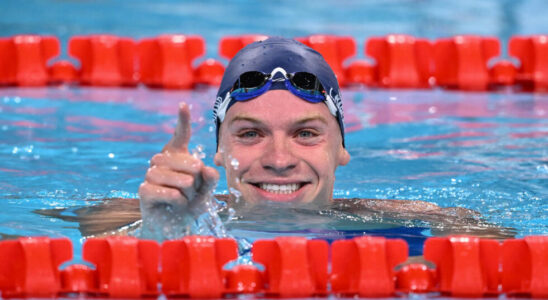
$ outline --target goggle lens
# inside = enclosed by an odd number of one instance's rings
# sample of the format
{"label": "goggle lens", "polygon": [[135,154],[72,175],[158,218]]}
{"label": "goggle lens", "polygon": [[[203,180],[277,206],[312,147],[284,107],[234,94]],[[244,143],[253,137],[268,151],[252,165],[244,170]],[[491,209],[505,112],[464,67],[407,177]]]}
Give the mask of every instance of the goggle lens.
{"label": "goggle lens", "polygon": [[260,87],[265,84],[269,77],[269,76],[257,71],[249,71],[251,72],[246,72],[240,75],[239,79],[236,81],[234,85],[232,90],[244,89],[252,89]]}
{"label": "goggle lens", "polygon": [[290,76],[290,80],[291,82],[294,86],[303,90],[310,91],[310,92],[315,91],[322,91],[323,89],[316,76],[310,73],[306,72],[298,72]]}

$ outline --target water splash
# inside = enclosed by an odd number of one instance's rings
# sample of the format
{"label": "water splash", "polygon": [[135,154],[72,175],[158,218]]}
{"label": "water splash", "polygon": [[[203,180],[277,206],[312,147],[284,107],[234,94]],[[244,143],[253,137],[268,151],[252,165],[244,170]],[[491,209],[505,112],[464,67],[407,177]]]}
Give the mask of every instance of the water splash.
{"label": "water splash", "polygon": [[[224,222],[218,213],[226,208],[226,203],[215,198],[213,194],[214,188],[202,200],[183,211],[175,211],[171,205],[166,205],[148,210],[143,211],[143,222],[140,229],[136,229],[133,235],[142,238],[150,238],[160,241],[180,238],[184,236],[193,235],[213,236],[219,238],[232,238],[236,239],[238,243],[239,253],[242,255],[249,253],[252,243],[248,240],[244,238],[237,238],[228,233],[226,226],[237,213],[232,207],[228,209],[229,215]],[[232,192],[240,197],[241,193],[233,188]],[[247,261],[243,258],[242,262]]]}
{"label": "water splash", "polygon": [[230,187],[229,190],[230,194],[234,196],[234,199],[235,203],[239,203],[242,195],[240,191],[232,187]]}

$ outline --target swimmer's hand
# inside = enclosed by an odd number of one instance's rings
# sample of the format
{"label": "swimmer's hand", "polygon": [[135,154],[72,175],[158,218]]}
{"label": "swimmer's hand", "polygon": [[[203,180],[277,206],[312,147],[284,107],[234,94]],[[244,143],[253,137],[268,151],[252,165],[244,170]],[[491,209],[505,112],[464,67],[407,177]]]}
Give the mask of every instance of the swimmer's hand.
{"label": "swimmer's hand", "polygon": [[140,204],[144,227],[152,227],[182,225],[181,222],[190,222],[198,215],[203,213],[204,203],[211,195],[219,178],[218,170],[207,166],[198,158],[192,155],[188,150],[188,146],[191,135],[191,126],[189,106],[185,103],[180,103],[179,107],[178,122],[176,126],[174,135],[161,152],[153,156],[150,162],[150,167],[146,173],[145,181],[140,185],[139,192]]}

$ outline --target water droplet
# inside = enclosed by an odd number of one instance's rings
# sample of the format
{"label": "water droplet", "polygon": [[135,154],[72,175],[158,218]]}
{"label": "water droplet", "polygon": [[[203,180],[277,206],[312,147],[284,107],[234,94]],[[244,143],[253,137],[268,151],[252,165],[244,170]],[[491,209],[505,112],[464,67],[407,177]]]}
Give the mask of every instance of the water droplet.
{"label": "water droplet", "polygon": [[12,150],[12,154],[17,154],[19,150],[19,148],[18,147],[14,147]]}
{"label": "water droplet", "polygon": [[204,151],[204,146],[200,144],[199,144],[192,150],[192,154],[194,158],[199,159],[203,159],[207,156],[206,155]]}
{"label": "water droplet", "polygon": [[230,162],[230,163],[234,170],[238,170],[239,165],[239,161],[235,158],[232,158]]}
{"label": "water droplet", "polygon": [[116,156],[112,153],[109,153],[108,156],[109,158],[113,158]]}
{"label": "water droplet", "polygon": [[389,100],[391,101],[395,101],[398,99],[396,98],[398,97],[393,96],[389,97]]}
{"label": "water droplet", "polygon": [[71,152],[76,153],[78,152],[78,148],[76,147],[72,147],[71,150]]}

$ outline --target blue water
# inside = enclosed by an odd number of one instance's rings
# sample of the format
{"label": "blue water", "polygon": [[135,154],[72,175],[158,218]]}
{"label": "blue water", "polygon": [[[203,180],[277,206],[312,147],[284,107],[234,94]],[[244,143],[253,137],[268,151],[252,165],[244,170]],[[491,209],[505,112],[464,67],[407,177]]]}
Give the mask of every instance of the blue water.
{"label": "blue water", "polygon": [[[548,94],[520,94],[504,91],[493,93],[472,93],[437,90],[381,90],[357,88],[342,91],[346,115],[347,147],[353,159],[349,165],[338,170],[334,197],[424,200],[446,207],[461,207],[479,211],[487,221],[497,226],[515,228],[518,236],[548,233]],[[180,100],[192,104],[193,132],[191,147],[203,147],[209,165],[216,147],[210,115],[216,88],[204,88],[192,91],[166,91],[145,89],[56,87],[41,88],[1,88],[0,94],[0,234],[68,236],[76,243],[82,238],[76,223],[34,214],[35,209],[62,208],[75,208],[97,204],[94,200],[114,197],[135,198],[151,156],[160,150],[170,136],[176,120],[176,107]],[[221,36],[246,33],[292,36],[326,33],[354,36],[360,46],[359,56],[363,57],[363,43],[368,36],[402,33],[431,38],[468,33],[498,36],[504,44],[512,34],[548,33],[548,20],[544,16],[547,6],[544,1],[406,1],[288,1],[264,2],[238,1],[220,4],[212,1],[26,1],[24,6],[18,1],[1,1],[0,6],[0,36],[29,33],[57,35],[64,46],[70,36],[94,33],[107,33],[132,37],[136,39],[166,33],[201,34],[207,41],[207,57],[217,57],[216,45]],[[222,176],[217,193],[228,193]],[[426,234],[414,231],[408,241]]]}
{"label": "blue water", "polygon": [[[443,207],[457,206],[477,210],[492,224],[516,228],[518,236],[548,233],[547,200],[548,163],[547,158],[548,132],[548,95],[430,91],[364,90],[344,90],[347,128],[347,146],[352,158],[350,165],[338,169],[335,193],[336,198],[365,198],[421,200],[435,203]],[[148,160],[169,139],[176,120],[175,111],[179,100],[192,103],[193,132],[190,148],[203,147],[206,161],[210,166],[215,146],[210,109],[215,89],[191,91],[164,91],[148,89],[53,88],[5,88],[0,99],[0,160],[0,184],[3,212],[0,218],[0,234],[68,236],[77,242],[81,237],[76,224],[33,214],[34,209],[89,206],[98,203],[92,200],[114,197],[133,198],[148,166]],[[216,192],[228,193],[221,169],[222,178]]]}

